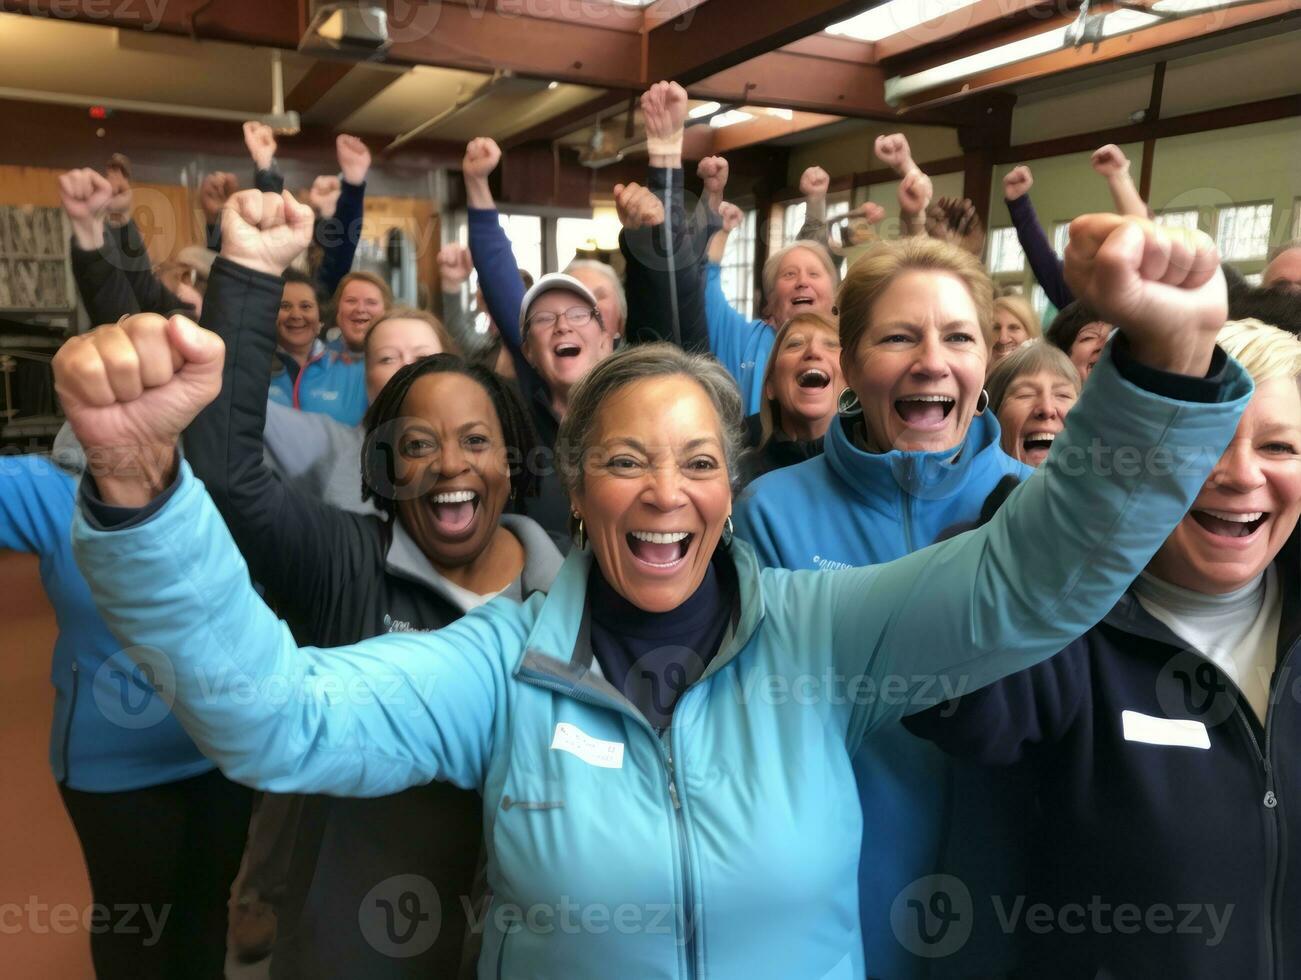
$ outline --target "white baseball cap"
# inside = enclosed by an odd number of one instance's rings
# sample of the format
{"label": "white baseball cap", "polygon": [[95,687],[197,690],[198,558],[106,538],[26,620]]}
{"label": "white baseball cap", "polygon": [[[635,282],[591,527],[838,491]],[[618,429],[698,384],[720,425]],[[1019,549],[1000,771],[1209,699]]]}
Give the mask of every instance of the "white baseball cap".
{"label": "white baseball cap", "polygon": [[553,273],[542,276],[526,293],[521,303],[519,327],[522,338],[525,333],[529,309],[540,296],[550,291],[566,291],[577,295],[594,309],[597,307],[597,301],[592,292],[580,281],[574,277],[563,273]]}

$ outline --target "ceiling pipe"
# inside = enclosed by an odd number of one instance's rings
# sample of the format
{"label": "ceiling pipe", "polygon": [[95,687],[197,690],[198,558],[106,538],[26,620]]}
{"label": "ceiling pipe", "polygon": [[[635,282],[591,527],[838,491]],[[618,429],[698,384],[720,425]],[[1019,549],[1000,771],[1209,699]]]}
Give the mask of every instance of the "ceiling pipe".
{"label": "ceiling pipe", "polygon": [[414,128],[398,136],[387,145],[382,152],[388,153],[426,133],[438,125],[486,97],[504,81],[513,77],[513,72],[506,70],[497,70],[471,93],[460,98],[450,106]]}

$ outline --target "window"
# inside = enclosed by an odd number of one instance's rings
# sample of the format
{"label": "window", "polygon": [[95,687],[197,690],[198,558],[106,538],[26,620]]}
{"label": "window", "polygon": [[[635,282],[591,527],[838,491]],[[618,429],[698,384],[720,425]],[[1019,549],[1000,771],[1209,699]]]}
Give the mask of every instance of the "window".
{"label": "window", "polygon": [[1155,217],[1155,222],[1158,226],[1180,228],[1196,231],[1199,226],[1199,213],[1197,209],[1160,212]]}
{"label": "window", "polygon": [[1294,201],[1290,239],[1301,239],[1301,196]]}
{"label": "window", "polygon": [[559,268],[564,269],[575,257],[577,252],[613,252],[618,250],[618,238],[621,227],[616,211],[611,207],[596,208],[591,218],[559,217],[555,223],[556,260]]}
{"label": "window", "polygon": [[991,229],[988,240],[988,269],[993,274],[1023,273],[1025,264],[1025,256],[1020,246],[1014,227]]}
{"label": "window", "polygon": [[1070,221],[1055,222],[1053,236],[1053,248],[1058,257],[1064,259],[1065,248],[1069,242],[1069,233]]}
{"label": "window", "polygon": [[1264,259],[1268,251],[1272,216],[1272,202],[1239,206],[1228,206],[1217,209],[1216,240],[1222,258],[1229,261],[1254,260]]}
{"label": "window", "polygon": [[757,212],[752,209],[746,211],[741,225],[729,235],[721,266],[721,282],[725,296],[736,311],[748,318],[754,318],[754,260],[755,256]]}
{"label": "window", "polygon": [[825,218],[829,222],[850,212],[850,192],[843,192],[838,194],[828,195],[825,213]]}
{"label": "window", "polygon": [[542,220],[539,216],[531,215],[499,213],[499,223],[509,237],[518,266],[529,273],[536,279],[543,275]]}
{"label": "window", "polygon": [[1250,285],[1254,287],[1260,286],[1263,278],[1263,273],[1253,273],[1244,276],[1245,281]]}
{"label": "window", "polygon": [[806,203],[802,201],[797,203],[786,205],[783,211],[783,223],[782,246],[789,244],[797,239],[798,234],[806,219],[807,207]]}
{"label": "window", "polygon": [[1042,324],[1046,317],[1050,304],[1045,292],[1037,282],[1032,285],[1030,300],[1033,309]]}

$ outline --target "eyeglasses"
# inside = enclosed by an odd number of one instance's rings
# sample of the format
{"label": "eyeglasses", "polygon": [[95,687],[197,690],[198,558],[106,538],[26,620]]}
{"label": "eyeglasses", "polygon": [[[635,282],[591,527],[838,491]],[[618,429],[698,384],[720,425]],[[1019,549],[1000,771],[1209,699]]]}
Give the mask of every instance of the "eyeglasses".
{"label": "eyeglasses", "polygon": [[590,323],[596,313],[595,308],[575,306],[565,310],[562,314],[551,312],[538,312],[527,319],[525,324],[526,330],[535,328],[548,331],[554,328],[562,315],[567,325],[576,328],[582,327]]}

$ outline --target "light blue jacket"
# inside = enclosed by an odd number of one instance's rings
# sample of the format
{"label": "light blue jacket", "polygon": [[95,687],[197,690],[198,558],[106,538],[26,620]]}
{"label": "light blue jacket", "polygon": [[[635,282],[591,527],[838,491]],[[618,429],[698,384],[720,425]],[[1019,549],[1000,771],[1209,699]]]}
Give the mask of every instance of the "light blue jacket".
{"label": "light blue jacket", "polygon": [[721,281],[721,265],[709,261],[705,267],[705,301],[707,325],[711,350],[736,380],[742,396],[746,416],[759,412],[762,404],[763,375],[775,336],[774,328],[764,320],[748,320],[733,308],[723,292]]}
{"label": "light blue jacket", "polygon": [[[213,770],[214,764],[203,756],[150,683],[146,673],[129,658],[95,609],[89,590],[73,558],[71,535],[77,480],[43,456],[0,456],[0,547],[39,556],[41,580],[59,626],[50,671],[55,697],[48,756],[55,779],[73,789],[88,792],[123,792],[188,778]],[[44,656],[44,651],[22,651],[25,657]]]}
{"label": "light blue jacket", "polygon": [[[571,552],[550,593],[517,605],[495,600],[435,634],[392,634],[334,650],[302,649],[248,585],[248,573],[217,511],[185,465],[175,494],[146,521],[117,531],[94,530],[80,517],[73,533],[77,555],[105,617],[159,676],[175,678],[175,710],[200,745],[233,779],[274,791],[380,796],[435,778],[482,790],[492,894],[480,978],[863,978],[857,880],[862,823],[850,758],[867,733],[953,693],[982,686],[1052,655],[1104,615],[1181,518],[1232,435],[1252,384],[1234,363],[1221,404],[1176,403],[1121,382],[1090,386],[1048,460],[985,527],[887,564],[829,574],[760,568],[748,544],[732,543],[740,599],[732,627],[702,678],[684,693],[663,739],[595,669],[583,627],[590,553]],[[1090,466],[1090,447],[1160,446],[1170,466]]]}
{"label": "light blue jacket", "polygon": [[[898,723],[878,730],[861,745],[853,760],[866,828],[859,868],[865,955],[870,974],[891,979],[998,975],[1014,964],[1015,951],[1005,929],[1000,928],[990,896],[1018,895],[1025,889],[1016,872],[1021,812],[1029,805],[1028,792],[1012,774],[954,760]],[[951,527],[977,524],[985,499],[1005,475],[1025,479],[1034,471],[1002,452],[997,418],[990,411],[975,417],[961,446],[940,452],[869,453],[855,446],[849,430],[862,415],[838,416],[827,432],[822,456],[763,475],[746,489],[735,510],[736,533],[753,544],[761,564],[790,569],[831,569],[888,562],[935,542]],[[973,935],[945,956],[919,955],[914,930],[881,914],[914,882],[939,873],[960,879],[973,898]],[[1109,361],[1102,385],[1121,383]]]}
{"label": "light blue jacket", "polygon": [[308,361],[293,374],[295,366],[289,356],[277,351],[278,362],[272,374],[269,395],[271,401],[304,411],[322,413],[347,426],[356,426],[360,423],[368,406],[364,360],[361,355],[332,348],[318,340]]}

